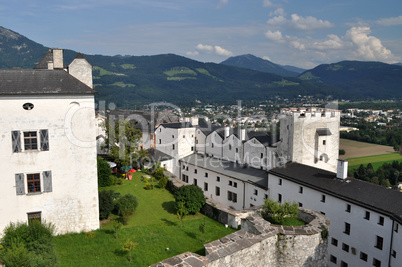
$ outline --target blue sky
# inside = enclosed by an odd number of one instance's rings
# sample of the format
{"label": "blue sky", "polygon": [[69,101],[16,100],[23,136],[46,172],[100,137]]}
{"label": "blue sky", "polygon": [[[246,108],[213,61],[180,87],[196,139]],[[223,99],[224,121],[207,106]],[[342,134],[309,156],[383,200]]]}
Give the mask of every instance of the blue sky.
{"label": "blue sky", "polygon": [[48,47],[70,49],[87,54],[118,55],[150,55],[172,53],[188,57],[203,62],[220,62],[231,56],[250,54],[267,59],[279,64],[296,66],[304,68],[312,68],[320,64],[337,62],[344,60],[379,61],[389,63],[402,62],[402,1],[398,0],[271,0],[96,0],[29,0],[9,1],[0,0],[0,26],[10,29]]}

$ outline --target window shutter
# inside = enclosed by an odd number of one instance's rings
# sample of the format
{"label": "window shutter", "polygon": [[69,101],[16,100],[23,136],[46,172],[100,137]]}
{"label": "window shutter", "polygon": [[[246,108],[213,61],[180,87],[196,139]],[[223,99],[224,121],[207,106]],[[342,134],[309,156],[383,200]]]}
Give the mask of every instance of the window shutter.
{"label": "window shutter", "polygon": [[24,174],[22,173],[17,173],[16,175],[15,173],[16,190],[16,194],[19,195],[25,195],[24,178]]}
{"label": "window shutter", "polygon": [[51,171],[44,171],[42,175],[43,179],[43,182],[44,188],[43,192],[52,192],[52,175]]}
{"label": "window shutter", "polygon": [[21,142],[20,131],[12,131],[12,147],[13,153],[16,153],[21,152]]}
{"label": "window shutter", "polygon": [[49,143],[48,130],[46,129],[42,130],[40,130],[40,147],[42,151],[49,151]]}

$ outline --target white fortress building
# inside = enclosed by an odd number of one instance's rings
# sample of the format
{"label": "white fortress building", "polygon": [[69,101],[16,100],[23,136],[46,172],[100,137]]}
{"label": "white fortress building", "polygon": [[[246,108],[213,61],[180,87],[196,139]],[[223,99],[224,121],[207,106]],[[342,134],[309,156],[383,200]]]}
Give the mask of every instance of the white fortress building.
{"label": "white fortress building", "polygon": [[27,222],[37,220],[54,224],[58,233],[89,231],[99,228],[99,218],[97,177],[96,136],[94,104],[94,96],[95,92],[92,88],[92,67],[82,55],[78,54],[69,66],[63,64],[63,50],[54,49],[49,51],[34,69],[0,70],[0,136],[0,161],[2,172],[0,182],[0,232],[11,222]]}
{"label": "white fortress building", "polygon": [[402,193],[356,179],[347,177],[347,162],[338,160],[340,111],[336,110],[315,108],[307,109],[281,109],[280,120],[280,132],[277,137],[259,133],[247,133],[244,129],[233,132],[228,127],[216,130],[194,127],[189,123],[160,124],[155,131],[157,149],[173,157],[175,161],[168,169],[185,183],[197,185],[204,191],[204,195],[212,200],[223,204],[235,210],[242,210],[263,205],[266,197],[281,202],[297,202],[299,206],[318,211],[328,216],[331,221],[327,260],[329,266],[402,266],[402,232],[399,228],[402,223]]}

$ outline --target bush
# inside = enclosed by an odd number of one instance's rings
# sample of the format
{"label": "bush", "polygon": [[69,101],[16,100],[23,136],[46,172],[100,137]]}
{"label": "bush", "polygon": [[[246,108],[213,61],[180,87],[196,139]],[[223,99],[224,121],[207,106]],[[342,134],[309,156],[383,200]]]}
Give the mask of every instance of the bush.
{"label": "bush", "polygon": [[186,185],[177,189],[177,190],[174,196],[176,201],[176,205],[179,202],[183,202],[185,207],[185,208],[189,214],[195,214],[200,211],[200,210],[204,205],[206,201],[203,192],[198,186],[192,185]]}
{"label": "bush", "polygon": [[261,211],[261,216],[266,220],[274,224],[283,224],[284,219],[286,215],[287,216],[293,218],[297,218],[298,210],[298,206],[296,202],[294,202],[291,204],[288,202],[283,203],[285,204],[281,204],[275,201],[270,199],[266,199],[263,207]]}
{"label": "bush", "polygon": [[146,190],[152,190],[153,189],[153,185],[148,182],[147,182],[144,187]]}
{"label": "bush", "polygon": [[114,196],[114,191],[112,190],[107,190],[99,192],[99,218],[100,220],[107,219],[112,212],[114,208],[114,202],[113,204]]}
{"label": "bush", "polygon": [[0,260],[7,266],[58,266],[58,260],[55,252],[53,242],[54,226],[51,224],[42,223],[35,221],[31,221],[28,225],[21,223],[16,224],[12,223],[5,228],[3,233],[4,235],[1,240],[2,248],[0,251]]}
{"label": "bush", "polygon": [[138,205],[138,202],[136,197],[130,194],[126,194],[118,199],[117,200],[115,204],[115,208],[117,212],[117,215],[121,216],[123,223],[123,224],[127,224],[129,217],[133,214],[135,210]]}
{"label": "bush", "polygon": [[167,187],[166,186],[168,181],[166,177],[162,177],[159,181],[159,184],[158,182],[159,187],[163,189]]}
{"label": "bush", "polygon": [[346,153],[347,152],[343,149],[339,149],[339,155],[345,155]]}
{"label": "bush", "polygon": [[162,167],[158,167],[155,171],[154,173],[154,177],[158,180],[162,179],[164,176],[164,169]]}
{"label": "bush", "polygon": [[98,184],[100,187],[104,187],[112,185],[112,182],[110,178],[111,172],[110,166],[107,161],[99,157],[98,156],[97,162],[98,180]]}

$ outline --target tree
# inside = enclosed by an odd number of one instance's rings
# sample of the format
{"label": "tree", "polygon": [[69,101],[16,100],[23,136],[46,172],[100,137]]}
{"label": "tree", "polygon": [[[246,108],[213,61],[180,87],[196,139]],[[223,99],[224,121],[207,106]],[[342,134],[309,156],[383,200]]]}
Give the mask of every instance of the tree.
{"label": "tree", "polygon": [[166,187],[168,181],[166,177],[162,177],[159,181],[159,183],[158,183],[160,188],[163,189]]}
{"label": "tree", "polygon": [[19,223],[15,224],[11,223],[4,229],[3,236],[1,240],[0,259],[6,266],[58,266],[58,261],[53,242],[54,229],[54,225],[46,223],[41,223],[38,221],[33,220],[28,223],[30,224]]}
{"label": "tree", "polygon": [[339,155],[345,155],[346,153],[347,152],[343,149],[339,149]]}
{"label": "tree", "polygon": [[105,122],[104,127],[106,134],[105,147],[109,149],[109,154],[118,165],[122,166],[129,165],[133,158],[139,158],[138,154],[139,148],[139,143],[141,139],[142,135],[141,130],[137,129],[134,121],[119,120],[115,121],[107,119]]}
{"label": "tree", "polygon": [[116,200],[115,207],[119,216],[121,216],[124,225],[126,225],[130,216],[133,214],[138,204],[137,198],[131,194],[127,194]]}
{"label": "tree", "polygon": [[98,180],[98,184],[100,187],[104,187],[112,185],[112,180],[110,179],[111,171],[110,166],[107,161],[99,157],[97,159],[97,164]]}
{"label": "tree", "polygon": [[127,241],[122,245],[122,249],[129,252],[129,262],[133,261],[132,260],[131,254],[133,249],[139,244],[135,242],[133,242],[129,239],[127,239]]}
{"label": "tree", "polygon": [[195,214],[200,211],[200,210],[206,202],[205,197],[202,190],[197,186],[193,185],[187,185],[180,187],[176,192],[174,196],[176,201],[176,210],[177,208],[177,203],[182,202],[183,202],[185,210],[186,209],[188,213],[189,214]]}
{"label": "tree", "polygon": [[176,206],[177,216],[180,222],[180,228],[182,228],[182,223],[183,219],[188,213],[188,212],[185,207],[184,202],[180,201],[176,203]]}
{"label": "tree", "polygon": [[120,222],[116,220],[113,222],[113,227],[115,230],[115,238],[118,239],[118,232],[121,228],[122,226],[121,222]]}
{"label": "tree", "polygon": [[296,202],[291,203],[287,202],[286,201],[283,205],[275,201],[270,199],[266,199],[261,211],[261,215],[265,220],[269,221],[274,224],[283,224],[283,223],[285,216],[296,218],[298,213],[298,206]]}
{"label": "tree", "polygon": [[114,204],[113,199],[114,201],[114,191],[112,190],[106,190],[104,191],[100,191],[99,194],[99,216],[100,220],[107,219],[112,212],[114,208]]}

